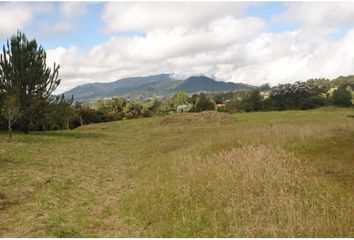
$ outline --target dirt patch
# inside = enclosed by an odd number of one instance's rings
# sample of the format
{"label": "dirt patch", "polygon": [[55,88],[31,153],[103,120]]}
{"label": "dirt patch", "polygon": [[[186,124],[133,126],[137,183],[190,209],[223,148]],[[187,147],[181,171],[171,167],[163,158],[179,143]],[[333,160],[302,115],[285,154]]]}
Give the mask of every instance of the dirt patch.
{"label": "dirt patch", "polygon": [[194,113],[184,113],[176,114],[169,116],[165,117],[157,124],[161,125],[171,125],[169,124],[176,125],[194,124],[207,123],[222,123],[230,121],[230,114],[213,111],[204,111],[206,112]]}

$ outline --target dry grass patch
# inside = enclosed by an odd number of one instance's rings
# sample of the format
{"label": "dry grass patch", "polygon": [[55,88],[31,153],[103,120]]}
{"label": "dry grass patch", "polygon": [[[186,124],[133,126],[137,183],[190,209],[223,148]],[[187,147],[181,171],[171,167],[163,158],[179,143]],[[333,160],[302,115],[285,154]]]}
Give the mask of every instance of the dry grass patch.
{"label": "dry grass patch", "polygon": [[278,148],[270,148],[263,145],[257,147],[251,146],[234,149],[228,152],[224,151],[207,158],[193,157],[187,156],[175,162],[170,173],[175,172],[175,178],[170,176],[163,179],[156,180],[156,182],[166,181],[163,186],[151,185],[138,190],[133,197],[128,200],[131,208],[127,208],[128,212],[136,216],[145,230],[144,236],[165,237],[290,237],[320,236],[324,237],[337,236],[351,236],[353,219],[351,204],[353,200],[351,196],[344,195],[338,198],[333,195],[314,178],[309,177],[311,171],[292,155]]}

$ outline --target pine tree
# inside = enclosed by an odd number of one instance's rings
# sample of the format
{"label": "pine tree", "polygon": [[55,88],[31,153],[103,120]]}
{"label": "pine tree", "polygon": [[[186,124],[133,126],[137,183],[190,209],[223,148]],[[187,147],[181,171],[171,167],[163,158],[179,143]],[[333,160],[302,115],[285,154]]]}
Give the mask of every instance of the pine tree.
{"label": "pine tree", "polygon": [[4,44],[2,54],[0,54],[0,94],[7,96],[15,96],[19,102],[19,119],[18,123],[20,127],[25,133],[29,132],[31,122],[35,122],[40,116],[43,106],[47,106],[48,99],[60,83],[60,79],[58,79],[59,69],[59,65],[54,64],[53,70],[46,65],[46,53],[42,46],[38,46],[36,40],[28,40],[23,32],[17,32],[17,34],[11,37],[10,42],[8,39],[6,46]]}

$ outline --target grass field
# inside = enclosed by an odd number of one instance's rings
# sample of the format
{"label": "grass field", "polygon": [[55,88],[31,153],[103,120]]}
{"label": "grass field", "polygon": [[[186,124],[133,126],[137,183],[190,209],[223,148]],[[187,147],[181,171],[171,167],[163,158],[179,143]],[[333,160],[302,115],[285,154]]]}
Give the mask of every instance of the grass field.
{"label": "grass field", "polygon": [[89,125],[71,131],[35,132],[25,135],[16,133],[13,141],[9,142],[7,133],[0,133],[0,237],[230,237],[354,237],[354,109],[321,108],[316,110],[255,113],[243,113],[231,115],[214,112],[183,114],[159,118],[140,119]]}

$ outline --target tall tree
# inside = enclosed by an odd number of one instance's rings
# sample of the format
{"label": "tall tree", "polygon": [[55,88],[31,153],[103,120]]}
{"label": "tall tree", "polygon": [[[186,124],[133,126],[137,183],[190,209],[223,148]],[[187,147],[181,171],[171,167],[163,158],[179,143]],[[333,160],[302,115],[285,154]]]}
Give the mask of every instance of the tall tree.
{"label": "tall tree", "polygon": [[59,65],[54,64],[53,69],[47,67],[46,60],[46,53],[42,46],[38,46],[36,40],[28,40],[24,33],[18,31],[16,35],[12,36],[3,47],[2,55],[0,53],[0,94],[18,96],[19,106],[19,126],[25,133],[29,132],[31,122],[34,122],[40,112],[41,107],[45,106],[50,96],[60,83],[60,79],[58,79],[59,69]]}

